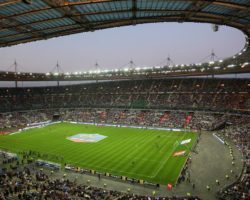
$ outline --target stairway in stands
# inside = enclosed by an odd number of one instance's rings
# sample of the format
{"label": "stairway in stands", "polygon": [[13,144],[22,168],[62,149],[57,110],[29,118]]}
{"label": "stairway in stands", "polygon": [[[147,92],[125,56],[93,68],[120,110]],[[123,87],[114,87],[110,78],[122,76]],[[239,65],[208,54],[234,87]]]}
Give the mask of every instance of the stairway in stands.
{"label": "stairway in stands", "polygon": [[160,125],[163,124],[164,124],[164,122],[168,120],[169,116],[169,112],[165,112],[160,118]]}
{"label": "stairway in stands", "polygon": [[184,128],[187,128],[193,116],[193,112],[190,112],[186,117],[185,119]]}
{"label": "stairway in stands", "polygon": [[99,118],[101,123],[106,123],[107,116],[107,112],[105,111],[104,111],[99,114]]}
{"label": "stairway in stands", "polygon": [[145,114],[146,113],[142,112],[138,114],[136,118],[137,118],[137,123],[141,125],[144,125],[145,123]]}

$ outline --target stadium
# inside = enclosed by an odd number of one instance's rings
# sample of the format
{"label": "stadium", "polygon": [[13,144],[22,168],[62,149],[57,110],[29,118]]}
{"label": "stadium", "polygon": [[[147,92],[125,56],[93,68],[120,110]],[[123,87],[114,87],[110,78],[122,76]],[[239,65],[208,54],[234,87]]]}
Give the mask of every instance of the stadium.
{"label": "stadium", "polygon": [[[11,82],[15,87],[0,87],[0,200],[17,199],[51,199],[140,200],[163,200],[172,199],[177,200],[250,199],[250,162],[249,158],[250,148],[249,132],[250,128],[250,49],[249,45],[250,29],[250,2],[246,0],[193,1],[153,0],[50,0],[1,0],[0,5],[0,48],[7,48],[14,45],[79,33],[132,25],[162,22],[191,22],[212,24],[215,32],[222,24],[239,30],[245,35],[245,47],[232,57],[203,63],[144,67],[130,67],[122,69],[96,70],[64,73],[56,66],[56,71],[44,73],[36,72],[0,71],[0,82]],[[20,87],[20,82],[54,82],[56,86],[38,86]],[[236,78],[244,74],[248,78]],[[64,82],[76,84],[61,84]]]}

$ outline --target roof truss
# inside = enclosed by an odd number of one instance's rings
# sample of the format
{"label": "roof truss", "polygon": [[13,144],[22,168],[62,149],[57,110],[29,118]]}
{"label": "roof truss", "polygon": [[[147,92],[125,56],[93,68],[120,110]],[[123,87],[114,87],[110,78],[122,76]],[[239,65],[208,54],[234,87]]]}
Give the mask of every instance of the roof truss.
{"label": "roof truss", "polygon": [[[30,9],[24,9],[21,13],[19,8],[18,12],[10,12],[6,14],[1,14],[1,10],[7,7],[16,8],[22,4],[22,0],[5,0],[0,2],[0,46],[8,46],[31,41],[46,39],[54,37],[82,32],[92,31],[107,28],[126,25],[133,25],[143,23],[178,21],[184,22],[186,21],[214,23],[232,26],[242,30],[250,36],[250,3],[243,4],[236,1],[219,0],[217,1],[205,0],[161,0],[157,1],[149,0],[150,1],[142,0],[81,0],[77,1],[59,0],[36,0],[43,3],[43,6]],[[184,9],[179,9],[174,6],[166,8],[158,8],[156,4],[160,2],[184,6],[190,4]],[[125,3],[131,4],[131,8],[124,8],[106,9],[109,6]],[[21,22],[22,18],[31,18],[37,15],[44,15],[44,17],[26,22]],[[150,2],[153,6],[145,8],[140,8],[139,4]],[[209,6],[217,6],[220,11],[216,12],[212,10],[204,10]],[[93,9],[81,11],[84,6],[95,6],[99,9]],[[55,24],[60,20],[66,22],[68,19],[72,21],[72,24]],[[52,13],[56,11],[61,14],[48,17],[44,13]],[[15,32],[1,35],[1,30],[12,30]],[[102,20],[106,16],[113,16],[113,19],[108,19]],[[35,27],[46,24],[47,25],[39,29]],[[92,20],[92,17],[98,17],[98,20]],[[124,17],[129,14],[131,17]],[[114,17],[118,15],[123,17]],[[37,1],[33,1],[30,5]],[[149,15],[153,13],[155,16]]]}

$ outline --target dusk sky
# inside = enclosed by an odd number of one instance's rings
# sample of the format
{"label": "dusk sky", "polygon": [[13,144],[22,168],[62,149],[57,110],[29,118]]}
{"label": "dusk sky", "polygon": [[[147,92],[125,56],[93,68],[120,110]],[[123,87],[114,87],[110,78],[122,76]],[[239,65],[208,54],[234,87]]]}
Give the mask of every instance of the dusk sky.
{"label": "dusk sky", "polygon": [[107,69],[124,68],[132,59],[137,66],[152,66],[165,64],[164,61],[169,55],[175,64],[185,64],[201,62],[209,55],[213,49],[217,56],[221,59],[231,56],[240,51],[243,47],[245,43],[244,34],[238,30],[229,27],[221,26],[218,32],[213,32],[210,24],[180,23],[160,23],[156,24],[148,24],[109,29],[86,33],[72,35],[51,39],[44,41],[38,41],[0,49],[0,71],[4,71],[8,69],[14,70],[11,68],[16,58],[20,71],[39,72],[50,72],[55,66],[58,60],[64,72],[71,72],[91,70],[95,70],[95,63],[97,62],[101,69]]}

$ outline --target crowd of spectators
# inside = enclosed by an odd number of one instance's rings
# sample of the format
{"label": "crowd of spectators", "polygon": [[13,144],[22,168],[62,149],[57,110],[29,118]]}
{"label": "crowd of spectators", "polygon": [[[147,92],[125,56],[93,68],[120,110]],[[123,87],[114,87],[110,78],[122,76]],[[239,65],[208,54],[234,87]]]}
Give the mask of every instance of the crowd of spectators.
{"label": "crowd of spectators", "polygon": [[163,79],[159,80],[115,81],[110,82],[90,83],[70,86],[50,87],[26,88],[0,88],[0,112],[19,110],[65,108],[93,107],[102,108],[125,108],[170,109],[202,110],[223,111],[236,111],[249,110],[250,106],[249,96],[250,86],[249,80],[241,79],[177,79]]}
{"label": "crowd of spectators", "polygon": [[220,133],[222,137],[230,138],[235,144],[238,149],[242,152],[245,166],[242,177],[235,183],[231,186],[220,192],[220,198],[223,199],[239,199],[246,200],[250,199],[250,132],[249,134],[250,126],[250,121],[249,119],[247,123],[245,122],[243,123],[241,118],[239,116],[236,116],[232,117],[230,122],[225,129],[221,130]]}
{"label": "crowd of spectators", "polygon": [[28,110],[30,111],[20,112],[14,112],[0,113],[0,130],[2,129],[13,130],[21,128],[27,127],[27,125],[38,122],[42,122],[46,121],[51,120],[53,115],[51,111],[47,111],[45,110],[41,111],[33,110]]}
{"label": "crowd of spectators", "polygon": [[199,198],[194,196],[180,197],[164,197],[144,196],[136,195],[129,191],[127,193],[115,191],[104,188],[99,188],[88,185],[81,184],[77,183],[77,180],[71,181],[64,176],[59,178],[50,172],[45,171],[36,168],[32,163],[28,165],[20,166],[10,169],[5,169],[0,175],[0,200],[7,200],[11,199],[28,200],[40,199],[49,200],[81,200],[79,199],[88,200],[154,200],[199,200]]}
{"label": "crowd of spectators", "polygon": [[88,109],[81,108],[77,109],[65,109],[43,110],[36,110],[7,113],[0,113],[0,129],[19,129],[30,125],[30,124],[52,120],[54,115],[58,115],[57,120],[66,121],[84,122],[102,124],[128,125],[135,126],[155,127],[176,128],[198,130],[213,130],[219,127],[223,124],[224,126],[237,123],[242,124],[248,122],[250,117],[247,115],[237,115],[231,114],[199,112],[200,111],[193,112],[179,111],[167,110],[169,111],[160,110],[122,109]]}

